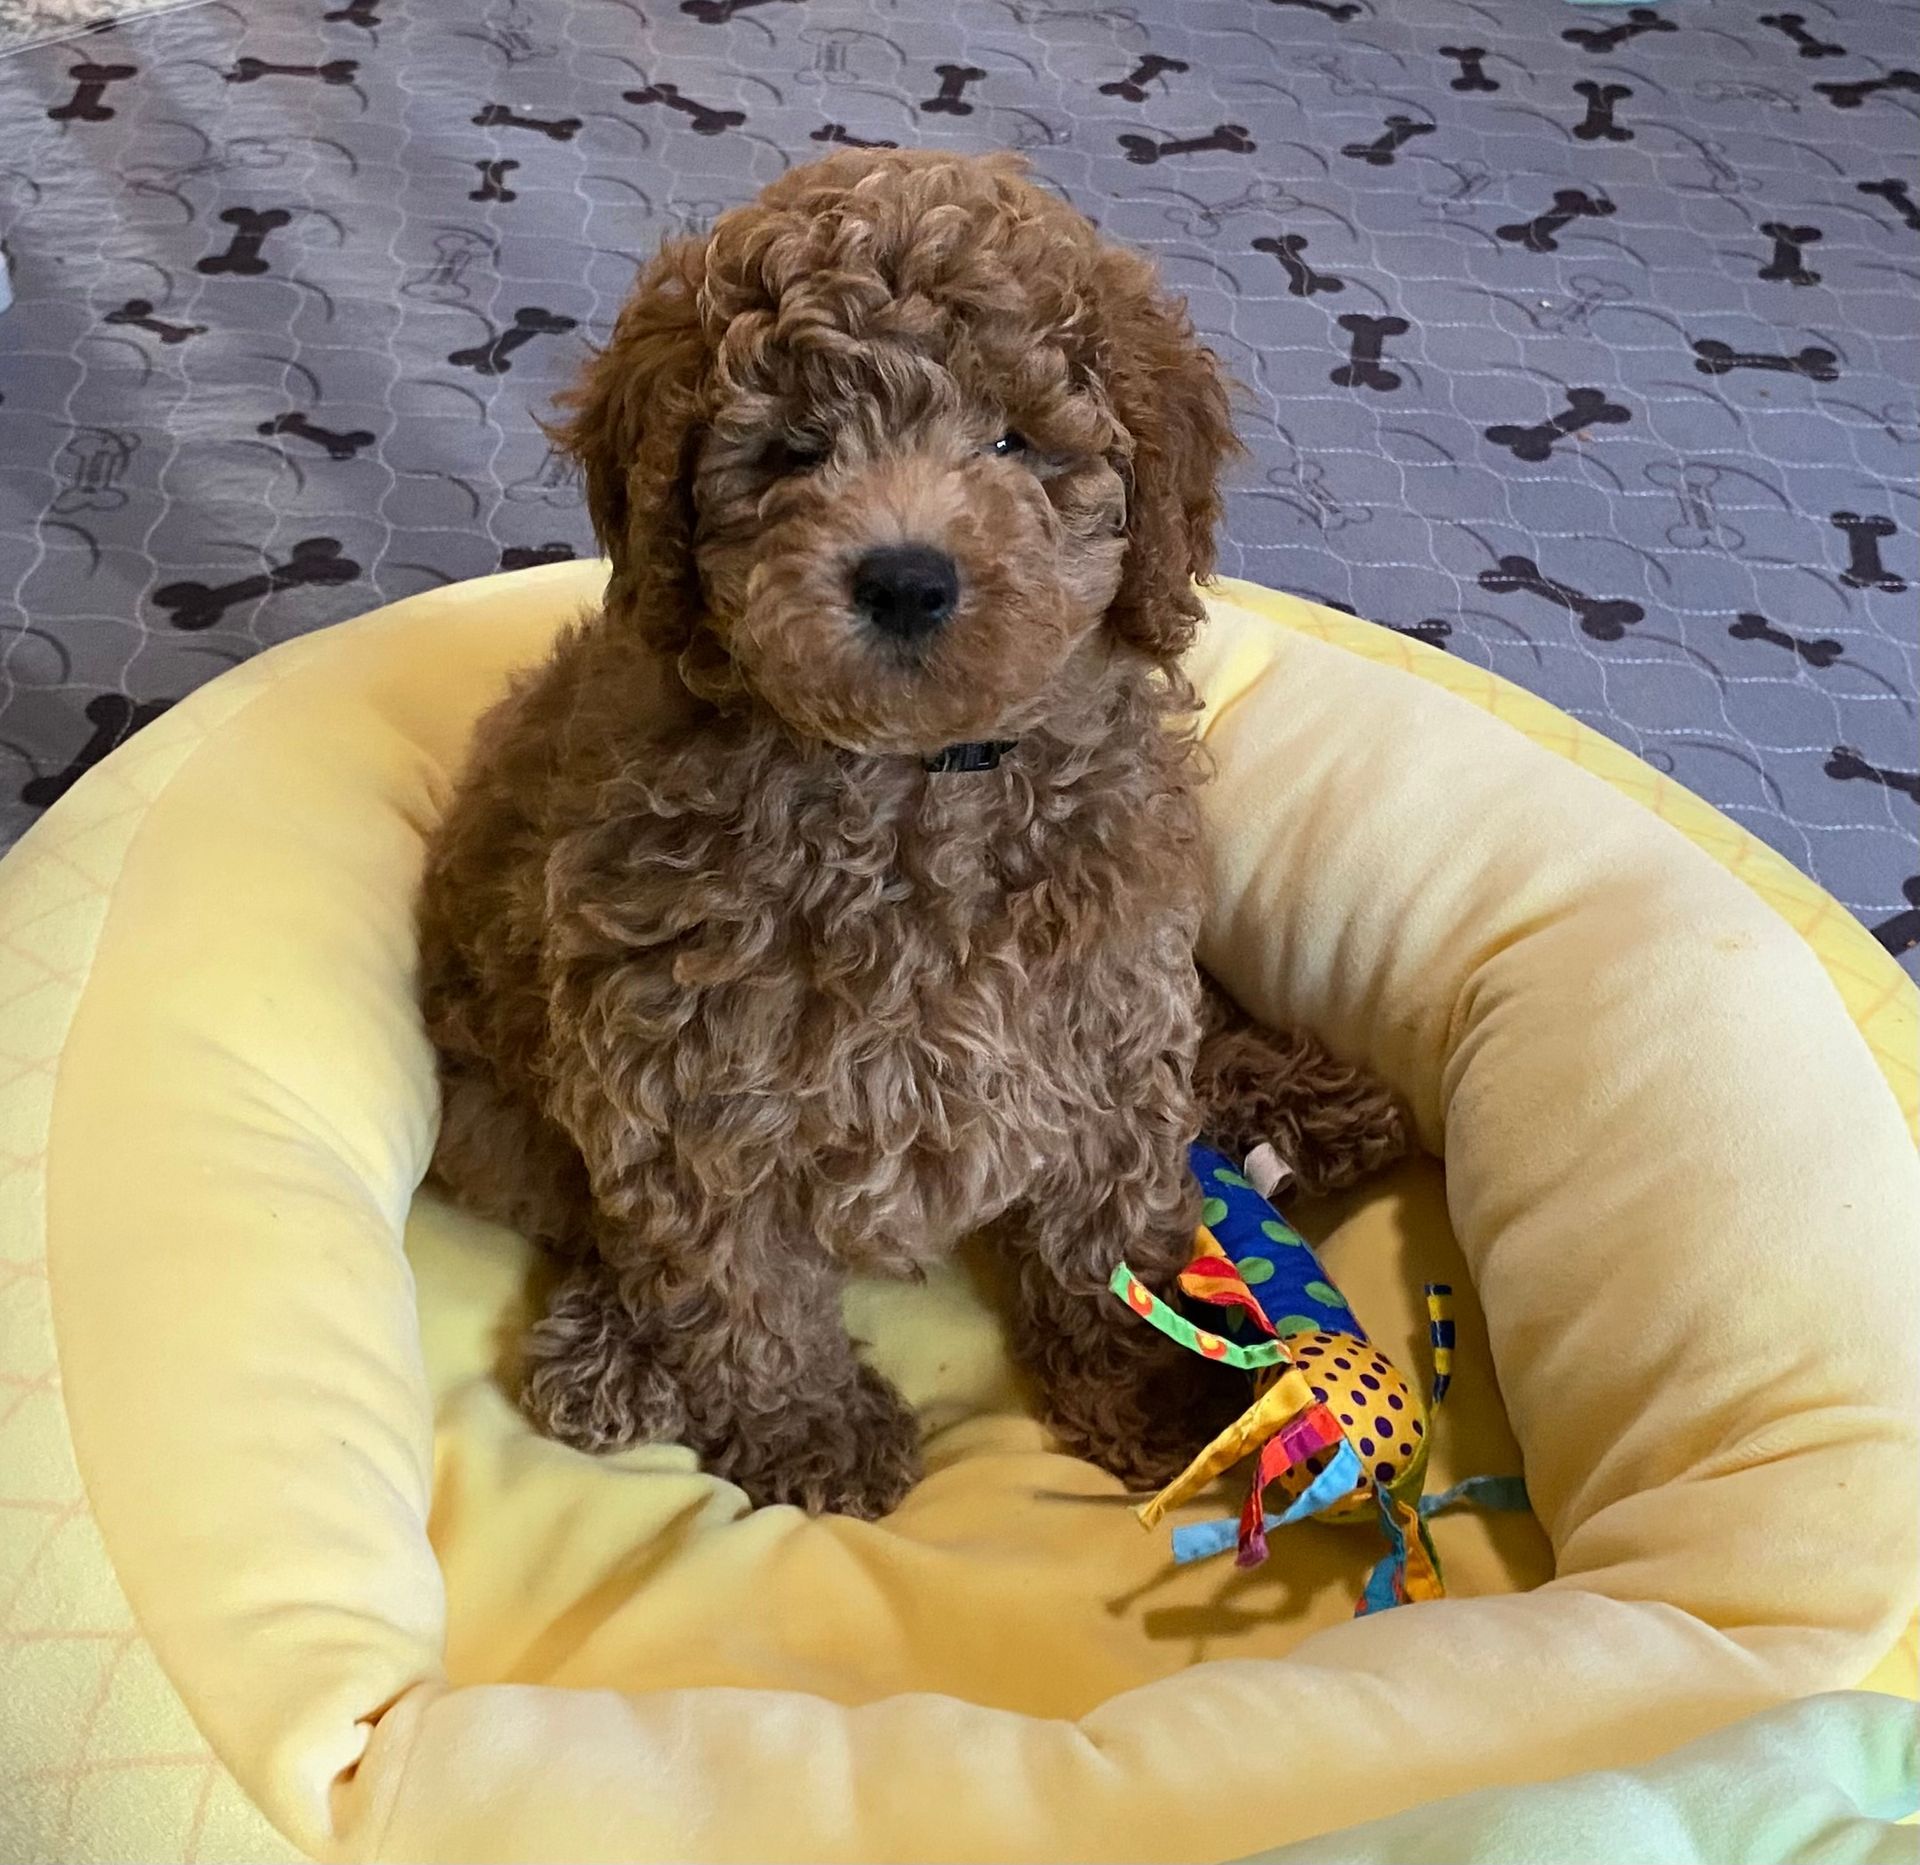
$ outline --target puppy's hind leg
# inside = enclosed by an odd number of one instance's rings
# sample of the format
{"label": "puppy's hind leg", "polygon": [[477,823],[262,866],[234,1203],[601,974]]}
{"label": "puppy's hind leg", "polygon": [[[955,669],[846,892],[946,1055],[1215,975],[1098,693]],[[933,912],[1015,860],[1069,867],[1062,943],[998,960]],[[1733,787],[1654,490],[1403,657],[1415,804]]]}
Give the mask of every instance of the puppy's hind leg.
{"label": "puppy's hind leg", "polygon": [[1409,1151],[1412,1135],[1404,1112],[1385,1086],[1358,1068],[1341,1062],[1305,1031],[1273,1032],[1252,1021],[1204,974],[1203,1036],[1193,1078],[1194,1097],[1200,1112],[1202,1137],[1238,1161],[1263,1142],[1270,1143],[1294,1171],[1309,1196],[1340,1190],[1383,1168]]}

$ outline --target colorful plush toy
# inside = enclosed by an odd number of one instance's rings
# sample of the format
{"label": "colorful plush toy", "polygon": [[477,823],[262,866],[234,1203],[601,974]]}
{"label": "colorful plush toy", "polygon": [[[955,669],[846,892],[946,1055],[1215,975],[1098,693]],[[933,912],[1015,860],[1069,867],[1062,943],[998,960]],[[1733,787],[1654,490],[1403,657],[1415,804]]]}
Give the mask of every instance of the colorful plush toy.
{"label": "colorful plush toy", "polygon": [[[1143,1318],[1189,1350],[1255,1376],[1253,1405],[1138,1513],[1149,1528],[1225,1470],[1249,1456],[1255,1463],[1241,1518],[1180,1528],[1173,1537],[1175,1559],[1188,1562],[1238,1546],[1237,1564],[1248,1568],[1266,1559],[1268,1531],[1310,1517],[1336,1522],[1378,1520],[1390,1550],[1374,1567],[1355,1610],[1362,1613],[1441,1595],[1444,1587],[1425,1518],[1459,1501],[1503,1509],[1526,1506],[1517,1479],[1473,1478],[1438,1498],[1423,1498],[1430,1416],[1450,1384],[1453,1332],[1448,1285],[1426,1284],[1434,1381],[1426,1404],[1368,1336],[1307,1242],[1227,1158],[1196,1144],[1190,1157],[1205,1198],[1194,1259],[1177,1280],[1186,1301],[1221,1311],[1207,1327],[1156,1297],[1122,1264],[1110,1285]],[[1276,1486],[1289,1500],[1276,1515],[1266,1512],[1267,1493]]]}

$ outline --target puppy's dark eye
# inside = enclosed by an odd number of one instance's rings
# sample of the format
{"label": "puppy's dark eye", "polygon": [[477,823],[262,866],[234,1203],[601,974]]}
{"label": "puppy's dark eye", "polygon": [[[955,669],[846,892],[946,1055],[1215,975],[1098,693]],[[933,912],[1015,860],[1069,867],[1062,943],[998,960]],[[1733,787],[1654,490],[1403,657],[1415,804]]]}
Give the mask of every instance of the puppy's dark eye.
{"label": "puppy's dark eye", "polygon": [[1025,436],[1015,430],[1009,430],[992,443],[989,451],[996,458],[1008,458],[1025,454],[1029,449],[1029,444]]}
{"label": "puppy's dark eye", "polygon": [[823,464],[827,457],[827,447],[811,441],[779,441],[770,446],[762,456],[762,464],[767,471],[776,476],[783,477],[810,473]]}

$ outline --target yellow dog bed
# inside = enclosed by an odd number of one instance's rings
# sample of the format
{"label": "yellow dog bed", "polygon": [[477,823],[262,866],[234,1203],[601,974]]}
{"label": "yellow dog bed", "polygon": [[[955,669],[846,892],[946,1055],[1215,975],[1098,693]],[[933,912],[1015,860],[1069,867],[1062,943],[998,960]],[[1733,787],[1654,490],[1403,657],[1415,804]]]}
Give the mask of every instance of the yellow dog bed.
{"label": "yellow dog bed", "polygon": [[1920,1567],[1920,1178],[1899,1103],[1914,1112],[1914,994],[1885,956],[1812,886],[1719,817],[1551,709],[1459,663],[1293,600],[1229,585],[1196,659],[1216,762],[1206,959],[1256,1013],[1311,1025],[1400,1087],[1436,1157],[1311,1222],[1375,1336],[1417,1366],[1417,1286],[1435,1270],[1474,1285],[1433,1481],[1523,1464],[1538,1518],[1446,1518],[1436,1526],[1455,1597],[1355,1622],[1349,1602],[1374,1547],[1352,1529],[1287,1529],[1264,1570],[1171,1569],[1103,1475],[1054,1453],[1023,1409],[979,1268],[854,1297],[860,1329],[925,1410],[930,1476],[883,1525],[755,1513],[671,1448],[593,1462],[527,1435],[493,1377],[529,1268],[520,1243],[414,1195],[434,1122],[433,1068],[410,1001],[410,900],[423,840],[477,712],[597,588],[592,565],[448,588],[264,656],[183,703],[77,787],[0,870],[0,1848],[14,1857],[262,1857],[287,1851],[422,1858],[1224,1858],[1472,1789],[1635,1763],[1776,1701],[1861,1680],[1906,1624]]}

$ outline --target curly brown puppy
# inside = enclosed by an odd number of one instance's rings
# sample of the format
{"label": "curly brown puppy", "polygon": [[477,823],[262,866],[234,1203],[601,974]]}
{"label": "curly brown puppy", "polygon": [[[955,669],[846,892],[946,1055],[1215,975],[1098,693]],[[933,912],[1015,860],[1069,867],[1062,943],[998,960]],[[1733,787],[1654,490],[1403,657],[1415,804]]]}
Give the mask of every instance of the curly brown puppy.
{"label": "curly brown puppy", "polygon": [[[860,1360],[840,1316],[848,1273],[913,1274],[986,1225],[1017,1259],[1020,1342],[1063,1442],[1132,1482],[1159,1482],[1209,1430],[1220,1389],[1105,1292],[1117,1259],[1164,1280],[1189,1256],[1197,1206],[1187,1167],[1203,1003],[1192,954],[1201,890],[1191,696],[1177,663],[1203,613],[1191,583],[1210,569],[1218,471],[1234,443],[1220,370],[1148,269],[1004,159],[859,151],[793,171],[699,239],[673,240],[646,269],[558,435],[583,468],[592,519],[613,567],[603,613],[572,630],[486,721],[430,855],[421,920],[424,1006],[445,1089],[437,1174],[458,1197],[572,1260],[526,1346],[525,1409],[554,1437],[594,1451],[641,1440],[681,1440],[754,1499],[875,1517],[897,1503],[920,1469],[916,1420],[898,1393]],[[1402,1144],[1387,1098],[1304,1040],[1278,1046],[1218,1012],[1220,1061],[1205,1070],[1227,1134],[1275,1137],[1311,1183],[1348,1178]]]}

